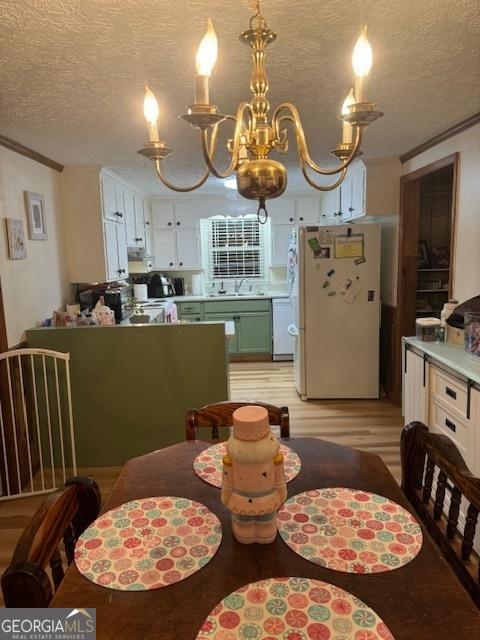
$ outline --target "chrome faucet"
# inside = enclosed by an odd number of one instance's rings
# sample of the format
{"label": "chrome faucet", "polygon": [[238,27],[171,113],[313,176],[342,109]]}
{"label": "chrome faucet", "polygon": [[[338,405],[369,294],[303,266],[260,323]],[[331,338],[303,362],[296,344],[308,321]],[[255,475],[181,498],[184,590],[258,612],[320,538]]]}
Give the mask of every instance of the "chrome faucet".
{"label": "chrome faucet", "polygon": [[234,283],[234,290],[235,294],[239,294],[240,292],[240,290],[245,279],[246,278],[241,278],[240,281],[237,281],[237,278],[235,278]]}

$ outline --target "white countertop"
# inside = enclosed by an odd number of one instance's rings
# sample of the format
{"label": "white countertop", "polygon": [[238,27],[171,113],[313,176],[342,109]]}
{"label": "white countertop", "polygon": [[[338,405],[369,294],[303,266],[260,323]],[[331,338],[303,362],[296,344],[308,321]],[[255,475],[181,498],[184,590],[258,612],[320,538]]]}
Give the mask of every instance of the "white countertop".
{"label": "white countertop", "polygon": [[280,298],[288,298],[289,294],[285,291],[275,292],[270,291],[263,294],[248,293],[239,295],[232,294],[216,295],[211,296],[207,295],[194,296],[194,295],[175,296],[170,299],[177,303],[186,302],[202,302],[206,301],[235,300],[269,299]]}
{"label": "white countertop", "polygon": [[466,352],[464,348],[460,346],[448,343],[427,342],[415,337],[403,337],[404,342],[418,349],[445,366],[477,384],[480,385],[480,357]]}

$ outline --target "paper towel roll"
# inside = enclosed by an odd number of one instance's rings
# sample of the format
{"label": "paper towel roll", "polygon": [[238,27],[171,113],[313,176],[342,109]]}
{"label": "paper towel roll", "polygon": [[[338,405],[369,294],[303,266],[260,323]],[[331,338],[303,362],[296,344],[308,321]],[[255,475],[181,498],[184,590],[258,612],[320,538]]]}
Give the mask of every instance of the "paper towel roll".
{"label": "paper towel roll", "polygon": [[204,279],[203,274],[193,274],[192,277],[192,295],[204,295]]}
{"label": "paper towel roll", "polygon": [[134,284],[133,287],[133,294],[136,299],[140,301],[144,301],[148,300],[148,288],[147,284]]}

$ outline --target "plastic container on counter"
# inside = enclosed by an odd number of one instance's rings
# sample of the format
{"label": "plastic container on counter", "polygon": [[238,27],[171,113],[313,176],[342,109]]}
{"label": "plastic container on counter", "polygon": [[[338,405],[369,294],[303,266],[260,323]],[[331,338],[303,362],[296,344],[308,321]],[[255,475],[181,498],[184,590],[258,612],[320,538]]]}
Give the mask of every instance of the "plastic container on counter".
{"label": "plastic container on counter", "polygon": [[437,340],[437,330],[441,324],[440,319],[436,318],[417,318],[416,323],[416,337],[424,341],[428,341],[432,342]]}
{"label": "plastic container on counter", "polygon": [[472,354],[480,356],[480,312],[465,312],[464,318],[465,334],[465,347],[466,351]]}

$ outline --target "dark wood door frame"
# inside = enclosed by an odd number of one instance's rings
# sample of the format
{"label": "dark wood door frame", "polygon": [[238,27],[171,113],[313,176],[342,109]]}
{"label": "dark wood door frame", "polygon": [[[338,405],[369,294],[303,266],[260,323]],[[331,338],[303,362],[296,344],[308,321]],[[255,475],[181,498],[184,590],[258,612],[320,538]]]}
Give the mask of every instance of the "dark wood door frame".
{"label": "dark wood door frame", "polygon": [[394,336],[394,347],[392,356],[394,364],[392,400],[399,405],[401,401],[402,375],[401,366],[402,359],[401,344],[401,337],[408,335],[413,335],[415,331],[416,305],[416,287],[411,286],[417,279],[418,241],[420,206],[420,180],[426,176],[449,166],[453,168],[451,233],[450,280],[450,297],[452,293],[452,286],[455,269],[455,241],[458,177],[459,153],[455,153],[402,176],[400,182],[400,205],[398,259],[397,308]]}

